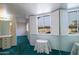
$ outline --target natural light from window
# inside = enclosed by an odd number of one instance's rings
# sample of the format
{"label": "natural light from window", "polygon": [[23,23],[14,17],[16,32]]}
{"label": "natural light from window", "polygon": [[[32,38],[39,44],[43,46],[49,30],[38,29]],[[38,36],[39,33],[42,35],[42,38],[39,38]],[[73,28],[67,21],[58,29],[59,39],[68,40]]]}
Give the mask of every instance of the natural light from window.
{"label": "natural light from window", "polygon": [[51,19],[49,15],[45,15],[45,16],[38,17],[38,33],[43,34],[50,34],[51,32]]}

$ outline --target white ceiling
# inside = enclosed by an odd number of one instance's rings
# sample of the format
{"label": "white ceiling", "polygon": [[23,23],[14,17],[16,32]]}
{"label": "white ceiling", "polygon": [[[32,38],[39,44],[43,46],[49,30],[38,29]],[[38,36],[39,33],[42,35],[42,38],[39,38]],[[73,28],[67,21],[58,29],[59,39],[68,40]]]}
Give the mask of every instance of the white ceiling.
{"label": "white ceiling", "polygon": [[6,4],[8,8],[8,10],[12,13],[16,15],[19,15],[23,17],[24,15],[24,17],[28,17],[30,15],[34,15],[43,13],[50,12],[58,8],[62,7],[62,4],[60,3],[9,3],[11,4]]}
{"label": "white ceiling", "polygon": [[68,10],[70,8],[74,8],[79,7],[79,3],[68,3],[67,6]]}
{"label": "white ceiling", "polygon": [[8,11],[14,15],[22,17],[26,17],[26,19],[29,15],[33,15],[40,14],[50,12],[58,8],[66,8],[68,5],[68,8],[70,8],[74,6],[79,6],[79,4],[73,4],[69,3],[71,4],[67,3],[69,4],[63,3],[7,3],[5,4],[0,4],[0,6],[3,5],[5,5],[7,7]]}

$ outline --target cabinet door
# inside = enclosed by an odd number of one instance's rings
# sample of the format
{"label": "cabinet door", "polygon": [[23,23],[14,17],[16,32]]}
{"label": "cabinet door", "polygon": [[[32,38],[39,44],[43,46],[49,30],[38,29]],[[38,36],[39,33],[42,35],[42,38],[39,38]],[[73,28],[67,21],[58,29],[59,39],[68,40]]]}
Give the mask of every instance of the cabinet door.
{"label": "cabinet door", "polygon": [[2,49],[6,49],[11,47],[11,43],[9,42],[11,42],[10,38],[3,38],[2,41]]}
{"label": "cabinet door", "polygon": [[16,41],[16,37],[14,35],[11,39],[11,44],[12,46],[16,46],[17,45]]}
{"label": "cabinet door", "polygon": [[0,19],[0,36],[2,33],[2,21]]}

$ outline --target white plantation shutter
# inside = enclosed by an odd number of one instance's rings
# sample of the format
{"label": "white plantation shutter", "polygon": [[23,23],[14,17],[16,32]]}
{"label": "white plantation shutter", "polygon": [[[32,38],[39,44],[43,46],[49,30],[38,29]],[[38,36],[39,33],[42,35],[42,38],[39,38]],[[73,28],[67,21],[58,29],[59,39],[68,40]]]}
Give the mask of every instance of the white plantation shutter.
{"label": "white plantation shutter", "polygon": [[[43,28],[44,30],[45,31],[44,27],[48,26],[49,27],[50,27],[51,21],[51,19],[49,15],[45,15],[45,16],[38,17],[38,27],[42,27],[41,31]],[[39,29],[38,28],[38,30],[39,30]],[[42,31],[42,33],[43,33],[43,32]],[[45,33],[46,32],[44,32],[44,33]]]}

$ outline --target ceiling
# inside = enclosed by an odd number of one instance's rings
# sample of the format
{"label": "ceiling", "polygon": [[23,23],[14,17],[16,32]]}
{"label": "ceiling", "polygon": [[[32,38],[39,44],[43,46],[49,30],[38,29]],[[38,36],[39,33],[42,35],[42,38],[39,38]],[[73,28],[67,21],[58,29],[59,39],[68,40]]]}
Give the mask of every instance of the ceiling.
{"label": "ceiling", "polygon": [[75,4],[67,3],[69,4],[65,3],[7,3],[5,4],[0,4],[0,6],[3,5],[5,5],[7,9],[9,12],[10,13],[17,16],[24,17],[28,18],[29,15],[33,15],[45,13],[50,12],[58,8],[67,8],[67,5],[69,9],[70,8],[74,6],[79,6],[79,4]]}
{"label": "ceiling", "polygon": [[40,14],[50,12],[58,8],[62,7],[64,6],[60,3],[8,3],[10,4],[6,4],[8,8],[8,9],[11,13],[19,16],[26,17],[26,19],[29,15],[33,15]]}
{"label": "ceiling", "polygon": [[67,6],[68,10],[70,8],[75,8],[79,7],[79,3],[68,3]]}

